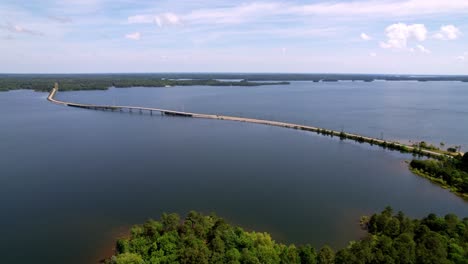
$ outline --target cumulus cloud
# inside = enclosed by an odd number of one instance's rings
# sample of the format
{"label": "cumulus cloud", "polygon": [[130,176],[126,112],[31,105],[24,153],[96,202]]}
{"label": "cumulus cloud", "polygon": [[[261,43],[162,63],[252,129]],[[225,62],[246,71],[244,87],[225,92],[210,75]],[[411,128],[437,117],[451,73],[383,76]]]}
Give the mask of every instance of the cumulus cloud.
{"label": "cumulus cloud", "polygon": [[423,53],[429,54],[432,52],[426,48],[422,45],[419,44],[416,46],[417,50],[418,50]]}
{"label": "cumulus cloud", "polygon": [[135,40],[140,40],[141,36],[140,32],[133,32],[135,33],[126,34],[125,37],[126,39]]}
{"label": "cumulus cloud", "polygon": [[444,25],[446,26],[442,26],[438,32],[434,34],[434,38],[442,40],[454,40],[459,38],[462,33],[461,32],[458,28],[453,25]]}
{"label": "cumulus cloud", "polygon": [[362,40],[367,41],[372,40],[372,37],[366,34],[366,33],[362,33],[361,32],[360,37]]}
{"label": "cumulus cloud", "polygon": [[389,26],[385,29],[386,34],[387,38],[387,41],[381,42],[380,45],[382,48],[389,49],[407,49],[407,45],[409,40],[413,40],[421,42],[427,38],[427,30],[424,24],[415,24],[409,25],[402,23],[397,23]]}

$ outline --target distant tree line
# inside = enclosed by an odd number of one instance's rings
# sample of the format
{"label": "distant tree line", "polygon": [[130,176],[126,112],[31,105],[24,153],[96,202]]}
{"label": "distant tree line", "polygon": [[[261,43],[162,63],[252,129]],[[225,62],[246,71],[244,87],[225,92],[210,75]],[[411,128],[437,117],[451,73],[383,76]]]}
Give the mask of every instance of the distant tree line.
{"label": "distant tree line", "polygon": [[178,214],[163,214],[159,221],[149,220],[145,224],[132,227],[130,238],[117,240],[115,255],[102,262],[110,264],[189,263],[229,263],[234,264],[247,263],[258,264],[262,263],[277,264],[283,263],[294,264],[364,264],[384,263],[395,264],[447,264],[451,263],[468,264],[468,218],[460,219],[455,215],[449,214],[442,218],[432,214],[420,220],[407,218],[401,211],[394,215],[391,208],[387,207],[382,213],[361,218],[362,227],[368,231],[368,235],[359,241],[352,241],[346,248],[336,251],[328,246],[324,246],[318,250],[309,245],[287,245],[275,242],[268,233],[248,232],[239,227],[230,225],[215,215],[204,215],[192,211],[182,221]]}
{"label": "distant tree line", "polygon": [[[285,74],[229,73],[158,73],[136,74],[0,74],[0,91],[4,91],[20,89],[30,89],[38,91],[49,91],[55,82],[59,82],[61,86],[62,90],[91,90],[106,89],[111,86],[120,87],[130,87],[134,86],[153,87],[159,87],[169,85],[220,85],[247,86],[273,84],[287,84],[287,81],[303,81],[326,82],[349,81],[358,81],[371,82],[375,80],[398,81],[455,81],[468,82],[468,76],[464,75],[456,76],[422,76],[400,75],[366,74],[295,74],[289,73]],[[219,80],[244,80],[244,82],[226,81],[216,81]],[[258,81],[269,81],[264,83],[259,84]]]}
{"label": "distant tree line", "polygon": [[178,86],[192,86],[196,85],[215,86],[251,86],[289,84],[288,82],[254,82],[245,80],[237,81],[224,81],[212,79],[172,79],[162,78],[158,75],[144,74],[128,75],[130,74],[120,75],[103,75],[100,74],[96,75],[5,75],[0,78],[0,91],[4,91],[22,89],[29,89],[37,91],[50,91],[53,87],[55,82],[59,83],[60,91],[79,90],[105,90],[111,87],[155,87]]}

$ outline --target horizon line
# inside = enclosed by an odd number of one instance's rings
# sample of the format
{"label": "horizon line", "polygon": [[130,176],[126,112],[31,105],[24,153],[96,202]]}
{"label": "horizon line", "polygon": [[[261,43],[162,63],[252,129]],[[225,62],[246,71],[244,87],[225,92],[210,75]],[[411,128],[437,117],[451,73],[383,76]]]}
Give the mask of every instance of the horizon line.
{"label": "horizon line", "polygon": [[107,74],[112,75],[123,74],[127,74],[129,75],[134,74],[138,75],[139,74],[225,74],[242,75],[252,74],[254,75],[259,74],[275,75],[273,74],[282,75],[292,74],[301,75],[359,75],[396,76],[427,77],[438,77],[451,76],[468,77],[468,74],[429,74],[395,73],[362,73],[328,72],[271,72],[232,72],[202,71],[198,72],[194,71],[182,71],[180,72],[41,72],[30,72],[24,73],[12,72],[8,72],[0,73],[0,75],[102,75]]}

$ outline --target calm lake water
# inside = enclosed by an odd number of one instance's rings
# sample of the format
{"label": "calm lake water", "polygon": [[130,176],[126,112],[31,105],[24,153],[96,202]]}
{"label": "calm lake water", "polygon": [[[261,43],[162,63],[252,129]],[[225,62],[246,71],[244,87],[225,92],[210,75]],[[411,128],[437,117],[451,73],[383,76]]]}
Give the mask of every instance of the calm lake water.
{"label": "calm lake water", "polygon": [[[292,243],[310,243],[318,247],[326,243],[338,248],[362,235],[358,227],[359,216],[379,211],[389,205],[414,217],[421,217],[433,212],[438,214],[455,213],[461,217],[468,216],[468,203],[447,191],[409,172],[405,163],[411,156],[374,147],[300,131],[252,124],[220,121],[83,110],[55,105],[46,101],[47,94],[28,91],[0,92],[0,223],[1,227],[0,254],[4,263],[94,263],[111,252],[115,238],[134,224],[159,217],[162,212],[176,212],[184,214],[191,210],[216,213],[231,222],[250,230],[270,232],[277,241]],[[89,103],[140,105],[207,113],[217,113],[302,123],[378,137],[405,140],[422,140],[468,146],[468,84],[450,82],[418,83],[414,82],[332,83],[296,82],[288,86],[236,87],[196,87],[110,89],[106,91],[64,92],[58,94],[59,99]]]}

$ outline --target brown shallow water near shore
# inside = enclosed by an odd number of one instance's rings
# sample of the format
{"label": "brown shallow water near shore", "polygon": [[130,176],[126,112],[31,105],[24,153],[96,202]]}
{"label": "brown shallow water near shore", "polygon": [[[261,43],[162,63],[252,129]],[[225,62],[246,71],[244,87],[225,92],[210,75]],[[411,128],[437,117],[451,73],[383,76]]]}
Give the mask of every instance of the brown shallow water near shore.
{"label": "brown shallow water near shore", "polygon": [[115,228],[103,234],[103,238],[101,239],[102,243],[101,242],[96,251],[87,263],[102,263],[102,261],[109,258],[115,254],[115,248],[117,239],[125,238],[130,236],[130,231],[131,225],[128,226],[123,226]]}

